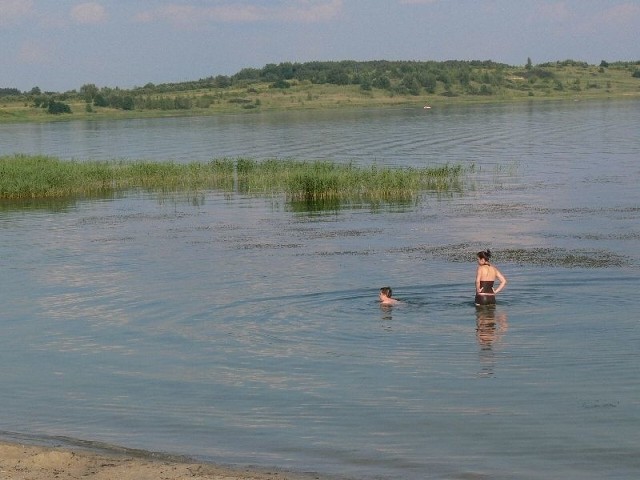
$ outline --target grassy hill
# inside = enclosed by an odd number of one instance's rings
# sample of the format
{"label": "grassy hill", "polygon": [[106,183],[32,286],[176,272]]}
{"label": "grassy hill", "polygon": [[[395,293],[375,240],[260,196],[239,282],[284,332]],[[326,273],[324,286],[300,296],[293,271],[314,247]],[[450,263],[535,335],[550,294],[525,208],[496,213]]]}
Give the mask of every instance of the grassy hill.
{"label": "grassy hill", "polygon": [[261,69],[244,69],[232,76],[217,76],[188,82],[154,85],[124,89],[83,85],[80,89],[66,92],[42,92],[36,87],[29,92],[21,92],[12,88],[0,88],[0,122],[43,121],[81,119],[205,115],[228,113],[296,109],[323,109],[348,107],[421,106],[427,104],[435,108],[446,104],[562,100],[584,100],[602,98],[640,98],[640,62],[603,62],[597,66],[571,60],[535,65],[511,66],[490,61],[452,61],[440,62],[378,61],[358,62],[354,61],[269,64]]}

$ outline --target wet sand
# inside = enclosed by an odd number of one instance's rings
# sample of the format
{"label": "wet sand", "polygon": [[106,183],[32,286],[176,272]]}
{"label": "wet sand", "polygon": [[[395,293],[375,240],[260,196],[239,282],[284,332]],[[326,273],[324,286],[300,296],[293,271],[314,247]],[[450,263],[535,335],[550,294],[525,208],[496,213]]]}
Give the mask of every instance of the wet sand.
{"label": "wet sand", "polygon": [[53,479],[126,480],[300,480],[320,479],[318,475],[270,471],[262,471],[239,468],[231,468],[193,462],[188,460],[146,457],[128,454],[98,453],[79,449],[35,446],[16,443],[0,442],[0,479],[5,480],[49,480]]}

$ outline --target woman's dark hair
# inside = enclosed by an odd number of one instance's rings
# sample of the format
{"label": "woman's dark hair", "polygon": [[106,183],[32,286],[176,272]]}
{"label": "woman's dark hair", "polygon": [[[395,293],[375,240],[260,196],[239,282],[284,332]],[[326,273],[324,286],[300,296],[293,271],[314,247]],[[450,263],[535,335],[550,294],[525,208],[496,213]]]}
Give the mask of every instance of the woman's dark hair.
{"label": "woman's dark hair", "polygon": [[486,260],[484,261],[489,261],[491,256],[491,253],[489,249],[486,249],[488,250],[478,252],[477,255],[477,257]]}

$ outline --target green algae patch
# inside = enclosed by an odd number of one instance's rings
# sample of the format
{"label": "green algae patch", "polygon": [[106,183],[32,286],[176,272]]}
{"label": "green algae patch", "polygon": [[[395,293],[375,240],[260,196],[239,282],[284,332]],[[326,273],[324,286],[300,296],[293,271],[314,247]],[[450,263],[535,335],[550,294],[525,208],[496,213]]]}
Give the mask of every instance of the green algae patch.
{"label": "green algae patch", "polygon": [[[524,266],[530,265],[571,268],[597,268],[622,267],[631,265],[631,258],[603,249],[577,249],[555,248],[516,248],[500,249],[496,248],[493,252],[492,260],[501,265],[509,263]],[[402,252],[420,255],[427,257],[442,258],[452,262],[463,263],[475,262],[477,252],[487,247],[463,243],[454,245],[409,247],[394,251],[397,253]]]}
{"label": "green algae patch", "polygon": [[531,249],[508,249],[500,252],[500,257],[501,261],[520,264],[547,265],[556,267],[579,268],[593,268],[620,267],[628,265],[630,261],[627,257],[602,249],[575,249],[553,248],[533,248]]}

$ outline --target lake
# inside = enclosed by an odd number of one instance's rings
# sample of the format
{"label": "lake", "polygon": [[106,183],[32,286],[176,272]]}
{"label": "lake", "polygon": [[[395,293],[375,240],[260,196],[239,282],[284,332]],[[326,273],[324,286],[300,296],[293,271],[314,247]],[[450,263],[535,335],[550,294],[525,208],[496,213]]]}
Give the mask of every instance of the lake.
{"label": "lake", "polygon": [[[637,312],[640,283],[640,138],[640,102],[631,100],[461,107],[436,109],[347,110],[133,120],[0,125],[0,154],[46,154],[71,159],[145,159],[182,162],[228,157],[319,159],[403,167],[447,164],[468,166],[463,192],[426,193],[411,204],[352,204],[320,209],[289,203],[285,198],[212,191],[178,194],[134,191],[94,200],[0,202],[0,297],[2,301],[0,349],[0,436],[12,440],[100,447],[107,445],[180,455],[217,463],[278,468],[360,479],[628,479],[640,476],[640,325]],[[509,282],[494,310],[474,308],[475,252],[488,248]],[[401,305],[381,308],[377,300],[378,289],[390,285]]]}

